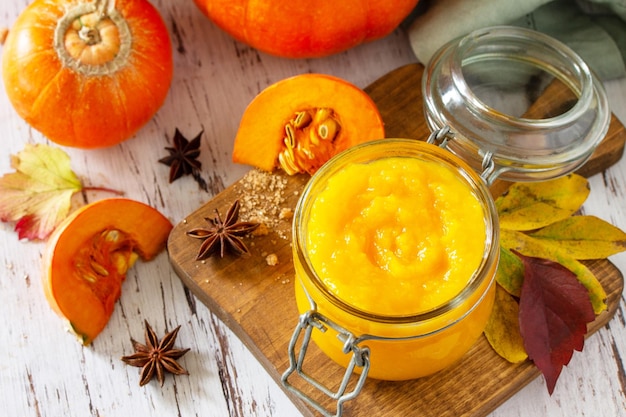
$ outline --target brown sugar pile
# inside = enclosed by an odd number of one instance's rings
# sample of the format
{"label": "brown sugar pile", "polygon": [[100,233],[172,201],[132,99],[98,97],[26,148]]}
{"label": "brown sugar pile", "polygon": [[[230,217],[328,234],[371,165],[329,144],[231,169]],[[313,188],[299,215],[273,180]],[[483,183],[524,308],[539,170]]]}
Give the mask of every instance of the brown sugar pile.
{"label": "brown sugar pile", "polygon": [[[285,195],[287,183],[287,178],[278,174],[274,174],[257,169],[251,169],[242,179],[239,183],[240,216],[243,221],[252,221],[259,222],[267,228],[277,233],[280,238],[289,239],[291,232],[291,221],[293,210],[289,207],[285,207],[286,199]],[[260,230],[266,230],[262,226]]]}

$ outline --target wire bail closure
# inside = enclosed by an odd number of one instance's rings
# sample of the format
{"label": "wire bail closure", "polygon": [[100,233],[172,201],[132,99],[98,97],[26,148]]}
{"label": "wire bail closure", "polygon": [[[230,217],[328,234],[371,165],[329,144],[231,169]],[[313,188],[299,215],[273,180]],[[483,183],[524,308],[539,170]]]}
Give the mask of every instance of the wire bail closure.
{"label": "wire bail closure", "polygon": [[[284,387],[306,402],[325,417],[341,417],[343,410],[343,406],[345,402],[355,398],[363,388],[370,367],[369,348],[365,346],[358,346],[359,340],[349,331],[333,322],[313,309],[301,315],[290,341],[288,350],[289,354],[290,367],[282,375],[281,382]],[[329,327],[338,333],[337,337],[343,342],[343,354],[353,353],[337,391],[333,391],[306,373],[303,369],[303,365],[313,330],[316,329],[322,332],[327,331]],[[336,413],[332,412],[300,389],[289,383],[288,379],[295,372],[306,382],[331,399],[336,401]],[[360,368],[360,375],[352,391],[346,392],[353,373],[356,367]],[[300,351],[296,354],[296,346],[303,332]]]}
{"label": "wire bail closure", "polygon": [[[479,154],[482,154],[482,158],[480,177],[489,185],[493,184],[499,174],[496,170],[496,165],[493,158],[494,154],[492,151],[487,151],[479,150]],[[436,145],[451,152],[451,150],[448,145],[449,141],[453,140],[455,136],[454,132],[447,125],[439,129],[432,131],[427,140],[427,143]]]}
{"label": "wire bail closure", "polygon": [[447,149],[447,144],[449,140],[454,138],[454,133],[450,129],[450,127],[446,125],[439,129],[432,131],[427,140],[427,143],[436,145],[442,148]]}

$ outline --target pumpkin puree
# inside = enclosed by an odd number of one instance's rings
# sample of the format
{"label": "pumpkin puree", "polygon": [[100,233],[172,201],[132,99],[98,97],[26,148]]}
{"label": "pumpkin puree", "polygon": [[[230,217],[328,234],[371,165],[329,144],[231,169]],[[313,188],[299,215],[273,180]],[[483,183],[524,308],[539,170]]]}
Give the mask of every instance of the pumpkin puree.
{"label": "pumpkin puree", "polygon": [[445,303],[456,295],[466,286],[482,259],[486,232],[483,209],[477,198],[455,172],[437,163],[408,158],[395,157],[382,159],[366,164],[350,164],[328,180],[327,187],[318,194],[313,204],[307,231],[307,245],[311,263],[330,291],[345,302],[361,310],[380,315],[411,315],[426,311]]}

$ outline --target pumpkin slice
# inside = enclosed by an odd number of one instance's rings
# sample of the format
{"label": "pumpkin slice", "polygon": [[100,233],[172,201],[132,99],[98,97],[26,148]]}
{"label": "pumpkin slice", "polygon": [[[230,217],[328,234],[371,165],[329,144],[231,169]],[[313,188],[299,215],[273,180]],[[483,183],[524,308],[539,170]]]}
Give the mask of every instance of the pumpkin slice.
{"label": "pumpkin slice", "polygon": [[45,295],[54,311],[69,322],[70,328],[84,345],[88,345],[103,329],[109,320],[115,304],[121,294],[121,286],[127,271],[139,256],[144,260],[150,260],[163,250],[173,224],[154,208],[139,202],[122,198],[111,198],[97,201],[82,207],[74,212],[63,221],[50,236],[43,257],[43,274]]}
{"label": "pumpkin slice", "polygon": [[242,117],[234,143],[233,162],[251,165],[269,172],[280,166],[287,174],[305,173],[312,174],[332,156],[356,144],[371,140],[384,138],[384,124],[375,103],[364,91],[346,81],[336,77],[320,74],[303,74],[282,80],[266,88],[249,104]]}

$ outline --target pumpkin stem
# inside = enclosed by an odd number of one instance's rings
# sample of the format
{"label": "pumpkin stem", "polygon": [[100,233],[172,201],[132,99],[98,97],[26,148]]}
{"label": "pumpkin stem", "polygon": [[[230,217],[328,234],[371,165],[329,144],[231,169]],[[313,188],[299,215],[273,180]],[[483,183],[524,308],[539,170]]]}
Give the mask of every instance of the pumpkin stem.
{"label": "pumpkin stem", "polygon": [[80,38],[88,45],[94,45],[100,43],[102,39],[96,25],[108,16],[108,11],[114,9],[115,5],[115,0],[95,0],[95,7],[97,18],[93,24],[84,24],[80,18],[79,22],[81,26],[78,32]]}
{"label": "pumpkin stem", "polygon": [[90,76],[108,75],[125,66],[131,51],[132,41],[132,36],[126,19],[115,7],[116,0],[95,0],[91,2],[81,2],[70,8],[58,22],[54,34],[54,48],[64,65],[79,73]]}
{"label": "pumpkin stem", "polygon": [[78,32],[80,38],[88,45],[93,45],[97,44],[101,42],[101,37],[98,30],[94,28],[84,25],[86,26],[82,26]]}
{"label": "pumpkin stem", "polygon": [[82,191],[95,191],[111,193],[118,196],[125,195],[123,191],[113,189],[105,187],[95,186],[83,186]]}

